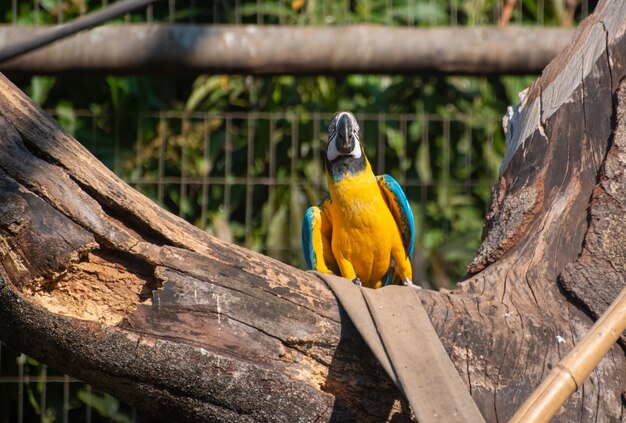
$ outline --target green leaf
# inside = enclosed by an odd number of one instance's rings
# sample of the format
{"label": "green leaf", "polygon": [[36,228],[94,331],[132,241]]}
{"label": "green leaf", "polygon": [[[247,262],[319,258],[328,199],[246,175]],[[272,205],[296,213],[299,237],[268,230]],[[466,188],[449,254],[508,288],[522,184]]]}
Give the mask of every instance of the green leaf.
{"label": "green leaf", "polygon": [[225,91],[221,87],[221,82],[219,76],[199,76],[193,84],[193,89],[185,105],[185,110],[192,111],[196,109],[200,103],[206,99],[211,93],[216,96],[212,98],[212,102],[215,102],[216,98],[222,97],[225,95]]}
{"label": "green leaf", "polygon": [[41,106],[45,103],[48,98],[49,92],[54,86],[56,81],[56,77],[44,76],[34,76],[31,80],[30,90],[28,90],[29,95],[37,104]]}
{"label": "green leaf", "polygon": [[397,129],[388,126],[385,130],[386,135],[388,144],[398,157],[402,157],[404,154],[404,149],[405,141],[402,133]]}
{"label": "green leaf", "polygon": [[420,180],[422,184],[428,184],[432,182],[431,162],[428,142],[426,140],[422,140],[419,145],[416,156],[415,161],[415,166]]}
{"label": "green leaf", "polygon": [[101,416],[109,419],[115,422],[122,423],[132,423],[131,417],[124,414],[119,411],[120,401],[107,394],[99,394],[92,391],[88,391],[85,389],[81,389],[77,391],[76,395],[79,400],[88,405],[93,409]]}
{"label": "green leaf", "polygon": [[65,130],[74,135],[78,127],[77,123],[77,119],[75,110],[71,103],[67,101],[60,101],[55,108],[55,112],[57,120]]}

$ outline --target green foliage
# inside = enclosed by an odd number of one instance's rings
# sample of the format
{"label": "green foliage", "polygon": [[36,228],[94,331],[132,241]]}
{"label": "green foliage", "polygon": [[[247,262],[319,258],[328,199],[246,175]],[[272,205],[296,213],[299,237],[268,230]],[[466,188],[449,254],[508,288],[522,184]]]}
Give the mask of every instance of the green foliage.
{"label": "green foliage", "polygon": [[81,401],[86,404],[98,413],[98,415],[112,422],[125,423],[131,423],[132,421],[131,417],[121,411],[120,401],[107,394],[99,394],[86,389],[79,389],[77,392],[76,397]]}
{"label": "green foliage", "polygon": [[[503,0],[393,0],[242,0],[235,2],[228,0],[217,0],[209,2],[194,0],[177,0],[173,2],[156,2],[147,14],[145,9],[136,11],[116,20],[118,22],[144,22],[148,20],[159,22],[204,23],[271,24],[300,25],[313,24],[339,24],[372,23],[388,25],[417,25],[421,26],[462,25],[492,25],[496,23],[503,5]],[[0,17],[6,21],[21,24],[50,24],[67,21],[102,7],[103,0],[39,0],[35,1],[0,2]],[[568,25],[581,19],[595,6],[596,0],[584,0],[569,11],[570,4],[564,0],[519,0],[510,19],[513,24],[533,25],[539,23],[545,25]],[[13,9],[14,2],[17,8]]]}

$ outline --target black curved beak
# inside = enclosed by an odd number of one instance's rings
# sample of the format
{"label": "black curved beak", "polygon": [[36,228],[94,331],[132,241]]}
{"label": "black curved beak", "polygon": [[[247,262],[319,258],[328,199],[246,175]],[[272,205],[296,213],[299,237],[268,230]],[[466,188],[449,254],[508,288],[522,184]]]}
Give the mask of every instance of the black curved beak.
{"label": "black curved beak", "polygon": [[336,143],[337,149],[340,153],[344,154],[348,154],[354,149],[353,126],[349,116],[346,114],[344,114],[339,117],[337,124],[337,138]]}

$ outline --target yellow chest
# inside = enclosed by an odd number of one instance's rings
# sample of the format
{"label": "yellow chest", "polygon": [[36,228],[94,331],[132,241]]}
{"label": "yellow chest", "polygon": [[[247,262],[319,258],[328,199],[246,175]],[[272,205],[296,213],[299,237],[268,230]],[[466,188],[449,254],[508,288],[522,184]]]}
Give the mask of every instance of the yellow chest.
{"label": "yellow chest", "polygon": [[331,200],[330,212],[332,217],[332,248],[334,256],[338,259],[343,258],[348,260],[352,265],[357,275],[365,285],[372,286],[379,282],[388,270],[390,265],[392,241],[399,236],[396,224],[384,200],[375,177],[370,170],[356,175],[347,177],[338,182],[328,184]]}

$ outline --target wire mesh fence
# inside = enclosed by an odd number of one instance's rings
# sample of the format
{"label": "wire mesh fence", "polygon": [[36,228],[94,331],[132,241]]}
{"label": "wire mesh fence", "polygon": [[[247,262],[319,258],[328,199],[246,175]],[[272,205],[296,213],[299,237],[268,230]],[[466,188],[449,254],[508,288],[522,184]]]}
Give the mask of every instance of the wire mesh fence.
{"label": "wire mesh fence", "polygon": [[[592,0],[425,0],[287,0],[272,1],[251,0],[162,0],[125,16],[121,21],[127,23],[140,23],[247,24],[275,24],[286,25],[309,24],[339,24],[374,23],[388,25],[419,26],[462,26],[495,25],[505,16],[509,22],[516,24],[536,24],[558,26],[570,26],[586,17],[595,6],[596,1]],[[12,0],[3,6],[9,22],[16,24],[60,24],[115,2],[106,0]],[[28,18],[24,17],[24,10],[29,11]]]}

